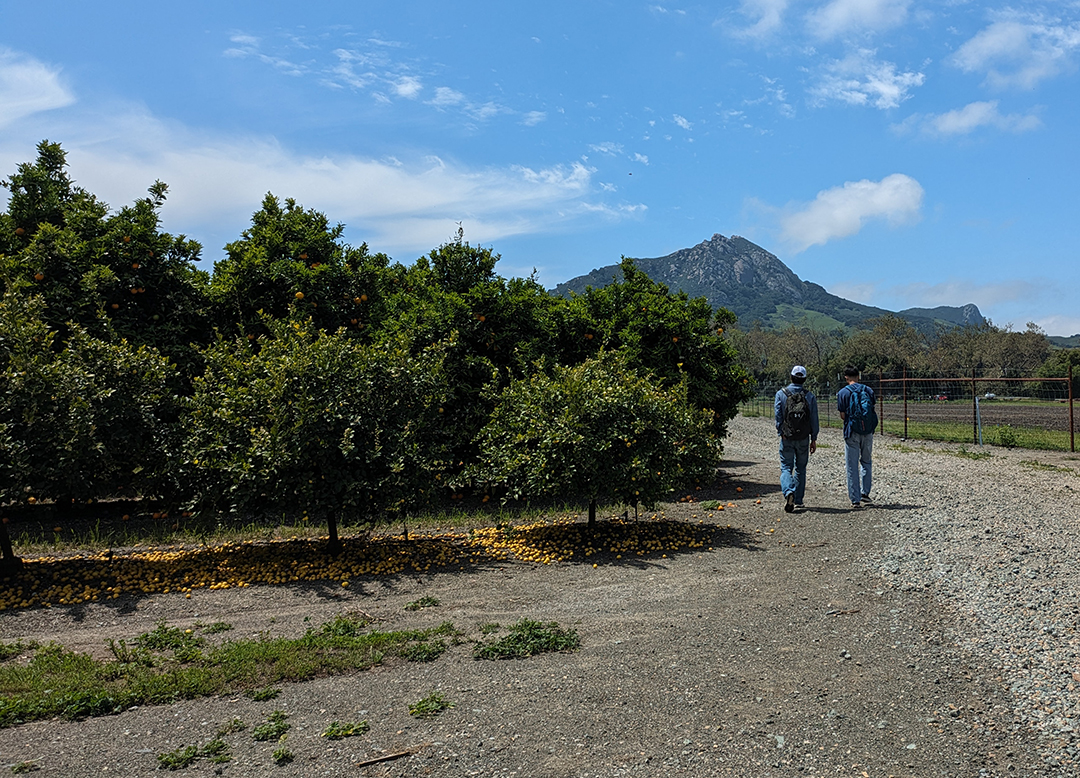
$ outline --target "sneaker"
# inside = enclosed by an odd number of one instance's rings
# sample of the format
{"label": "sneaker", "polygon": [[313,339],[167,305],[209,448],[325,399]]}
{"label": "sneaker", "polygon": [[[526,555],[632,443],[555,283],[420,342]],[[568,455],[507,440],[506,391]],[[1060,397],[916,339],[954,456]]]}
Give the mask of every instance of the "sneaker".
{"label": "sneaker", "polygon": [[795,502],[793,494],[787,494],[784,509],[788,513],[792,513],[795,508]]}
{"label": "sneaker", "polygon": [[795,510],[800,511],[805,510],[805,505],[802,503],[796,503],[794,506]]}
{"label": "sneaker", "polygon": [[861,501],[865,503],[869,503],[873,502],[873,499],[867,494],[862,494],[861,497]]}
{"label": "sneaker", "polygon": [[863,507],[862,506],[861,502],[854,502],[850,505],[853,510],[861,509]]}

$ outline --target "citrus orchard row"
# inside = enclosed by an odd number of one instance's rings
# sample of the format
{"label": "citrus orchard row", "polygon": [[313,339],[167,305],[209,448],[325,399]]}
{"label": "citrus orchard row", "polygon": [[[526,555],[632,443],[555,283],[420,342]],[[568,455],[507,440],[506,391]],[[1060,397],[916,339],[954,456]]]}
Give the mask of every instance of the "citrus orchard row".
{"label": "citrus orchard row", "polygon": [[199,590],[324,581],[343,588],[364,577],[431,572],[487,563],[513,561],[542,564],[648,558],[709,548],[731,529],[709,523],[668,520],[661,512],[646,520],[613,519],[590,528],[568,515],[551,523],[539,522],[515,526],[505,525],[462,531],[444,531],[404,538],[389,536],[345,540],[338,555],[327,554],[325,538],[240,542],[194,548],[153,547],[118,553],[102,551],[69,558],[43,557],[25,559],[21,573],[1,580],[0,611],[40,606],[69,605],[157,593],[182,593],[189,597]]}

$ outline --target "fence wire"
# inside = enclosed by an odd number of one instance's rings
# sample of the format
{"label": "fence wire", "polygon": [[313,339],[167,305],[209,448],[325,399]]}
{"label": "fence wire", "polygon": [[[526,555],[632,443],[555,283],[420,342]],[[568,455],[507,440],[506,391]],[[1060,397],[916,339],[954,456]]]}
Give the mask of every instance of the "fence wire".
{"label": "fence wire", "polygon": [[[936,377],[893,375],[863,375],[863,382],[875,390],[878,402],[879,425],[878,433],[895,437],[1050,450],[1075,451],[1076,413],[1069,378]],[[805,385],[818,399],[820,425],[824,427],[838,427],[842,424],[836,406],[836,393],[847,383],[840,381],[808,381]],[[782,386],[774,383],[759,383],[755,397],[741,407],[743,415],[772,417],[776,391]]]}

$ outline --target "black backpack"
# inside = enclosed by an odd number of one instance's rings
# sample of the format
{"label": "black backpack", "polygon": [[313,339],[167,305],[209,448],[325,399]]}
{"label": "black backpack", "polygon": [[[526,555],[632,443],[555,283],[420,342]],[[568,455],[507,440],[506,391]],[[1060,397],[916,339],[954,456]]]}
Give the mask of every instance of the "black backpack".
{"label": "black backpack", "polygon": [[784,438],[803,439],[811,435],[810,410],[808,399],[804,390],[793,392],[784,387],[783,391],[786,396],[785,410],[781,425],[781,433]]}

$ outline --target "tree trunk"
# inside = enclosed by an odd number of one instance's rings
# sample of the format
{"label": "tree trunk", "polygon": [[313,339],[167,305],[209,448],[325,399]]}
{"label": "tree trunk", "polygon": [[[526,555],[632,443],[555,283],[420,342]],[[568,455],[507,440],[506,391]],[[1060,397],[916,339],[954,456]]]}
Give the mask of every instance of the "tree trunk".
{"label": "tree trunk", "polygon": [[342,548],[338,533],[338,525],[336,515],[330,514],[327,519],[329,535],[328,548],[329,553],[335,556],[341,552]]}
{"label": "tree trunk", "polygon": [[0,551],[2,551],[2,558],[0,558],[0,571],[8,574],[16,572],[22,568],[22,560],[14,555],[10,539],[7,528],[7,520],[5,519],[0,525]]}
{"label": "tree trunk", "polygon": [[597,500],[591,500],[589,504],[588,525],[587,525],[590,529],[594,527],[596,523],[596,518]]}

